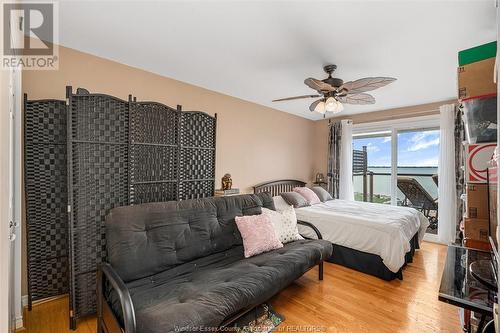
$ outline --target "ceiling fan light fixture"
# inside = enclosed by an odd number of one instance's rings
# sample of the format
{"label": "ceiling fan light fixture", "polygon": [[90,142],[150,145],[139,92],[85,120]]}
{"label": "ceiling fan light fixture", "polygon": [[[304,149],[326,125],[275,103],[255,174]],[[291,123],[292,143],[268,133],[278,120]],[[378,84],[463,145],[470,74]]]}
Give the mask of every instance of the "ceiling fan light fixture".
{"label": "ceiling fan light fixture", "polygon": [[333,112],[337,109],[337,103],[338,103],[335,98],[331,97],[329,97],[326,99],[325,106],[326,111]]}
{"label": "ceiling fan light fixture", "polygon": [[326,110],[325,104],[326,103],[322,101],[318,103],[315,108],[314,111],[319,113],[324,114]]}
{"label": "ceiling fan light fixture", "polygon": [[335,111],[332,112],[335,113],[339,113],[343,111],[344,109],[344,107],[342,103],[338,101],[337,102],[337,106]]}
{"label": "ceiling fan light fixture", "polygon": [[313,112],[317,112],[323,115],[327,112],[336,114],[344,111],[344,105],[341,103],[359,105],[367,105],[375,103],[375,98],[366,92],[374,90],[385,86],[395,81],[397,78],[387,77],[367,77],[352,81],[345,82],[341,79],[332,77],[332,74],[335,70],[337,66],[332,64],[324,67],[325,72],[328,74],[328,78],[320,80],[310,77],[303,81],[307,86],[315,91],[315,94],[305,95],[276,99],[272,101],[274,102],[303,99],[308,98],[320,98],[309,105],[309,111]]}

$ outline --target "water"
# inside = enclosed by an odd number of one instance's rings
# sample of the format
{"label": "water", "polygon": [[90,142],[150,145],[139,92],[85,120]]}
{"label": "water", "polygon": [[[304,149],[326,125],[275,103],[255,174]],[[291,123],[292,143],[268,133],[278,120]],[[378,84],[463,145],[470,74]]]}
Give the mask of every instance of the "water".
{"label": "water", "polygon": [[[389,175],[378,175],[374,176],[374,194],[377,194],[390,197],[390,179],[391,167],[368,167],[368,170],[377,173],[386,173]],[[411,176],[416,179],[429,194],[434,198],[438,198],[438,189],[431,176]],[[398,167],[398,173],[411,174],[437,174],[437,167]],[[354,176],[354,193],[363,193],[363,176]],[[399,200],[404,200],[404,195],[397,188],[397,196]]]}

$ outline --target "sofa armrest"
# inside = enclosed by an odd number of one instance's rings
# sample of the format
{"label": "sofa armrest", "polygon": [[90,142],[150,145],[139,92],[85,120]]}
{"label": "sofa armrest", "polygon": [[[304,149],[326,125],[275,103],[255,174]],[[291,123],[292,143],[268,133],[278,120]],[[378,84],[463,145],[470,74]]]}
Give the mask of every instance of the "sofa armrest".
{"label": "sofa armrest", "polygon": [[297,224],[303,225],[309,227],[314,230],[314,231],[316,234],[318,239],[322,239],[322,237],[321,233],[312,223],[304,221],[299,220],[298,219]]}
{"label": "sofa armrest", "polygon": [[[298,224],[306,226],[311,228],[316,233],[317,237],[317,239],[322,239],[322,235],[321,233],[312,223],[304,221],[298,220],[297,223]],[[318,265],[319,265],[319,280],[323,280],[323,260],[325,259],[321,259],[321,260]]]}
{"label": "sofa armrest", "polygon": [[103,315],[103,302],[107,302],[104,296],[104,282],[107,280],[116,292],[118,296],[121,306],[125,333],[136,333],[136,323],[134,306],[128,289],[123,281],[110,264],[106,263],[99,264],[97,275],[98,319],[98,325],[102,325]]}

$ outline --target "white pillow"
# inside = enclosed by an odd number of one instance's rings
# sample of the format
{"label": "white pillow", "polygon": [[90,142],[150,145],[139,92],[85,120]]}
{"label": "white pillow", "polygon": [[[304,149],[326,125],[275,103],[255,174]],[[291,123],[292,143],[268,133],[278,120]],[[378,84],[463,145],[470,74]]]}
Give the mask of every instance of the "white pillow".
{"label": "white pillow", "polygon": [[297,226],[297,220],[294,208],[290,206],[281,212],[271,210],[266,208],[262,208],[262,213],[268,215],[272,223],[279,240],[284,244],[290,242],[298,240],[303,240],[304,238],[299,234]]}
{"label": "white pillow", "polygon": [[274,205],[277,212],[281,212],[292,207],[293,209],[293,206],[289,205],[283,198],[280,194],[279,196],[274,196],[273,199]]}

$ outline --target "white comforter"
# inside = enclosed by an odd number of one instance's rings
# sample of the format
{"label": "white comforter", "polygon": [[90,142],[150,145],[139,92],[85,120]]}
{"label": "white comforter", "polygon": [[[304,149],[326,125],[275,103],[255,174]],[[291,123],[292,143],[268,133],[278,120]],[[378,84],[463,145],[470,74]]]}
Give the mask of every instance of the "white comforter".
{"label": "white comforter", "polygon": [[[419,242],[421,241],[429,224],[428,219],[420,212],[412,208],[353,201],[337,200],[332,200],[320,204],[296,209],[297,219],[312,223],[319,229],[324,239],[339,245],[380,256],[389,270],[396,272],[405,264],[405,255],[411,248],[409,242],[414,234],[419,231]],[[315,238],[315,233],[308,227],[299,225],[299,232],[306,237]]]}

